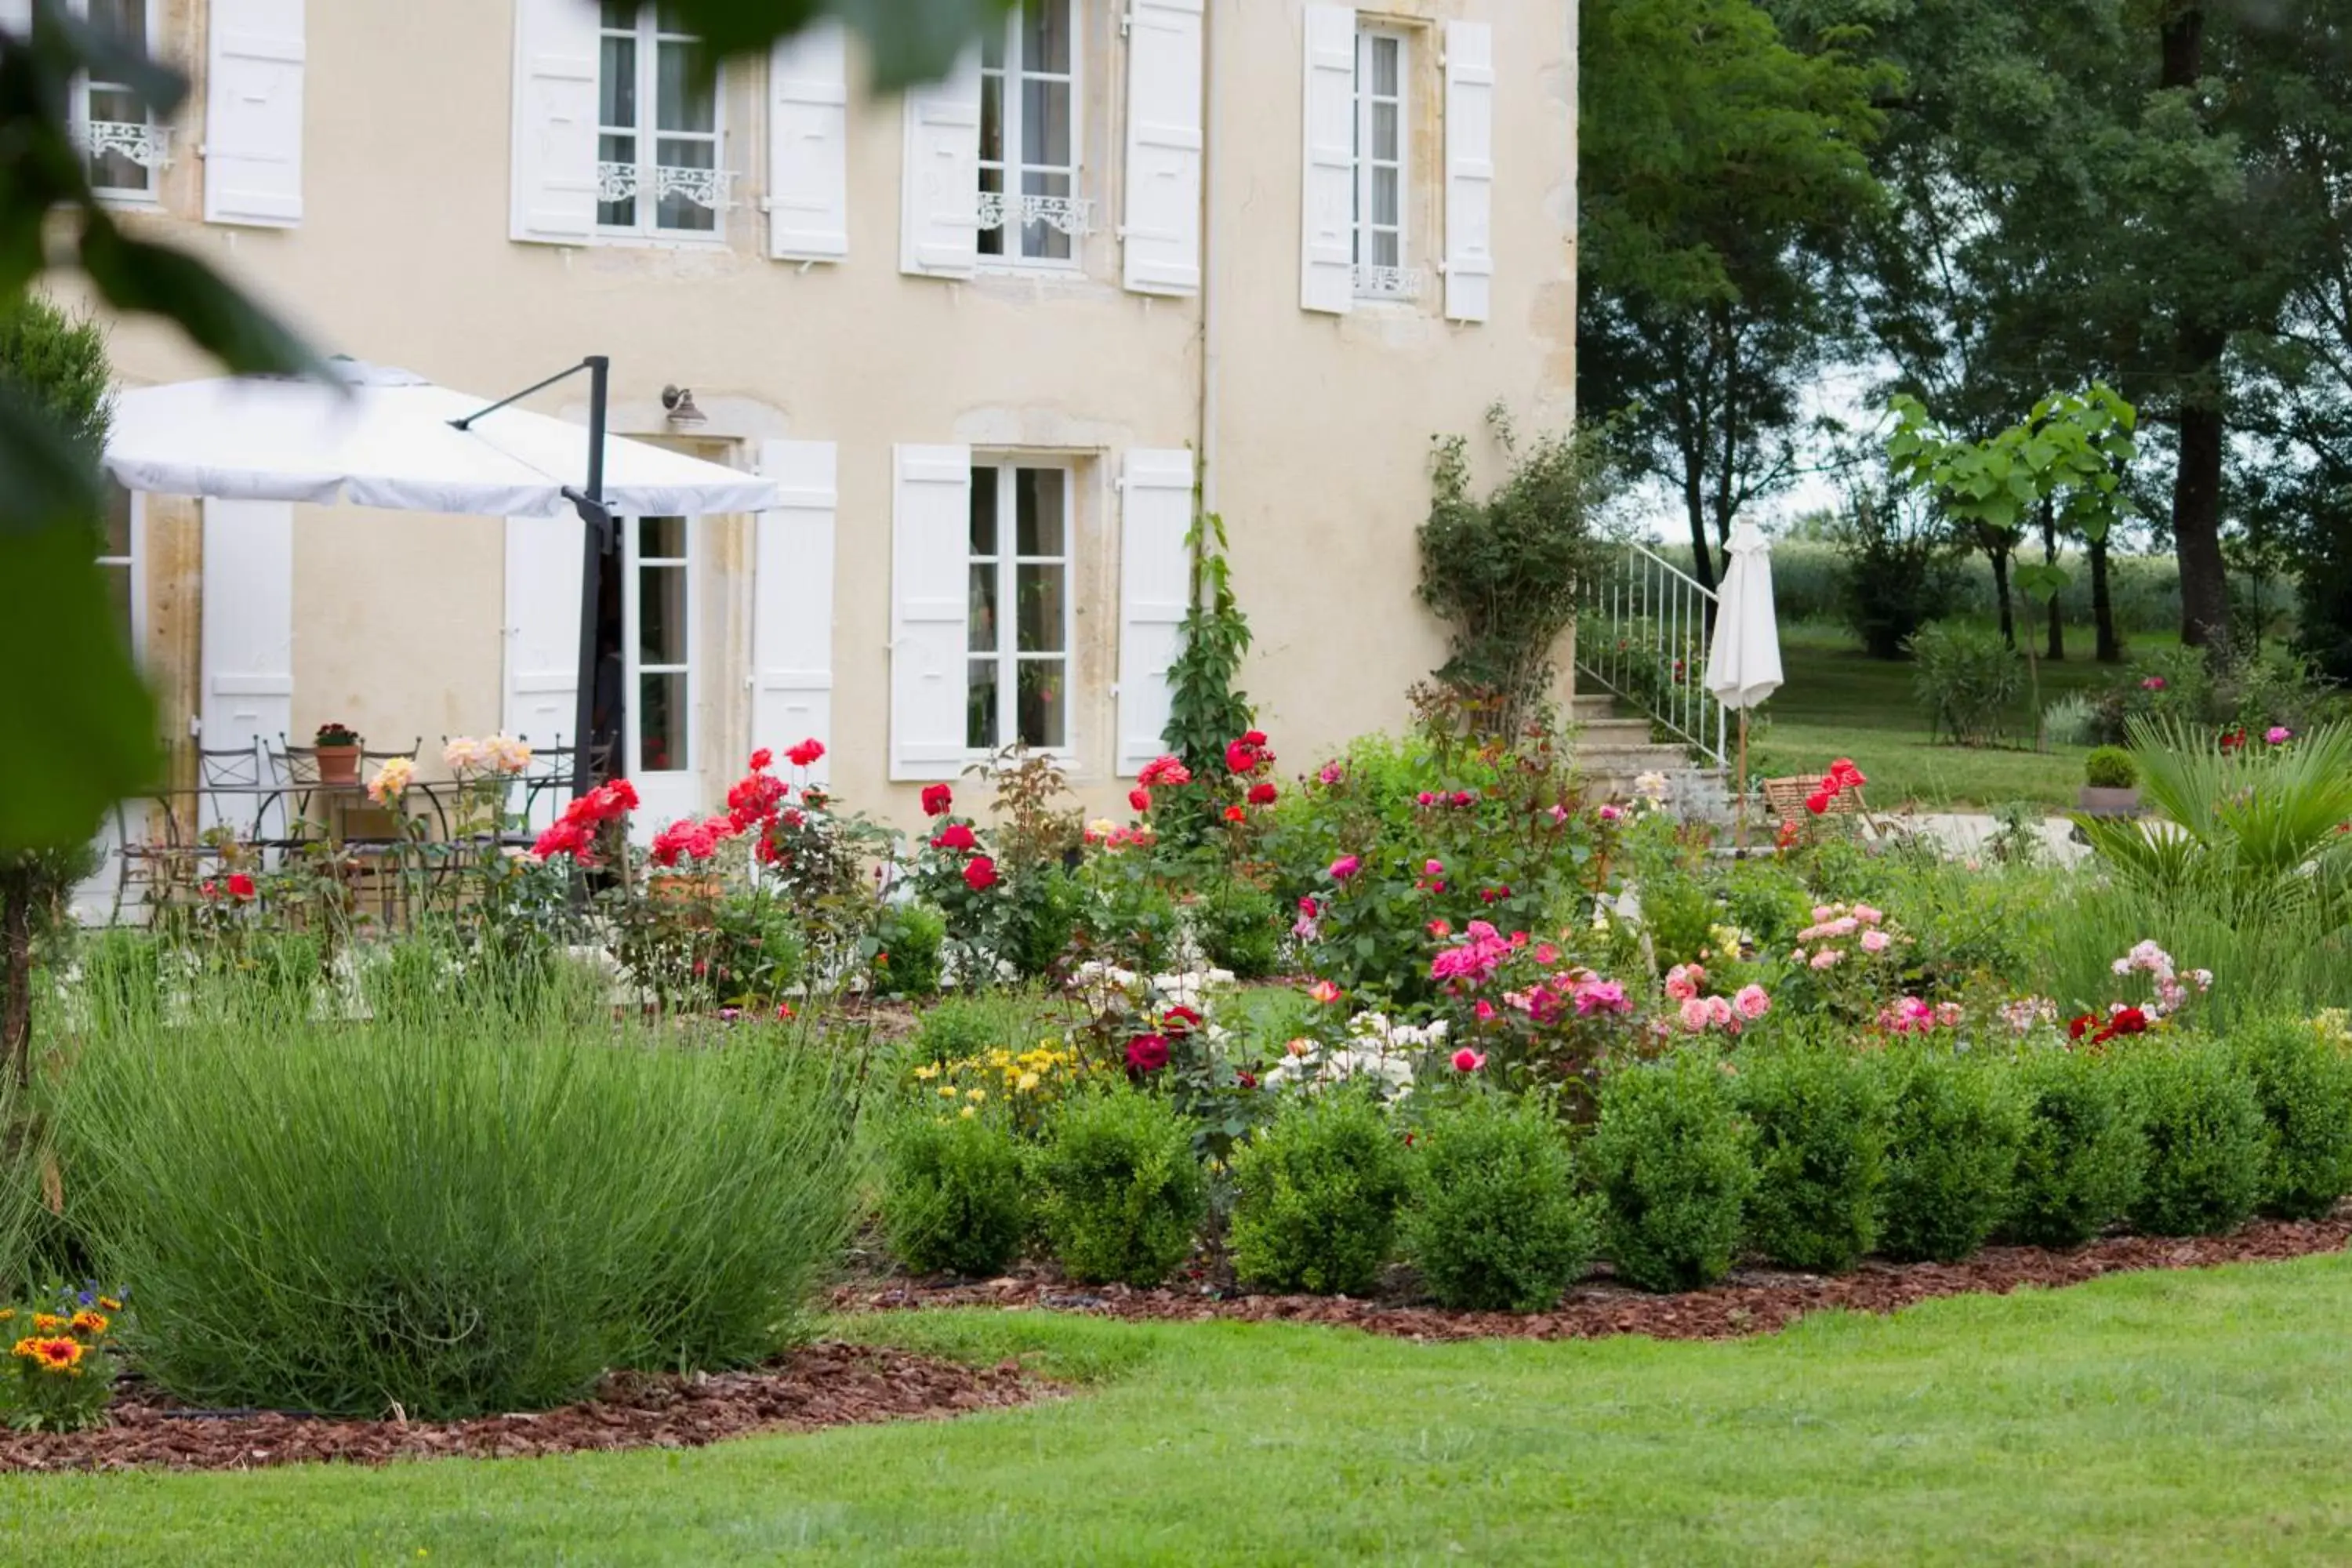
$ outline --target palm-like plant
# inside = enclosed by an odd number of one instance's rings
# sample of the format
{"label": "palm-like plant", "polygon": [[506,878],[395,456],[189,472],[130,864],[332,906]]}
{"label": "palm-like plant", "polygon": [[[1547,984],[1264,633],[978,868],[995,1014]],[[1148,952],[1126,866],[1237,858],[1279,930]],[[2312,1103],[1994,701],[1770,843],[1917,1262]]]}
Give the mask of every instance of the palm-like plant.
{"label": "palm-like plant", "polygon": [[2141,768],[2143,795],[2167,819],[2151,824],[2112,818],[2077,818],[2095,852],[2120,881],[2168,900],[2189,900],[2232,921],[2272,919],[2288,910],[2317,921],[2314,934],[2333,933],[2352,919],[2352,728],[2330,723],[2285,746],[2225,745],[2214,731],[2137,719],[2128,730]]}

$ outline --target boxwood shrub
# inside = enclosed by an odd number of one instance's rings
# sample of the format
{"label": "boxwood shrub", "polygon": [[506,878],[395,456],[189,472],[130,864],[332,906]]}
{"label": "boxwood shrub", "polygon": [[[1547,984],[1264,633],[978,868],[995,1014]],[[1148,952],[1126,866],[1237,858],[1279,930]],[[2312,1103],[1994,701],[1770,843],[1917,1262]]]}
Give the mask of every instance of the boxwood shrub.
{"label": "boxwood shrub", "polygon": [[1749,1128],[1758,1180],[1746,1209],[1748,1243],[1778,1264],[1810,1271],[1835,1273],[1851,1269],[1876,1243],[1878,1205],[1885,1178],[1888,1108],[1885,1091],[1871,1062],[1839,1046],[1802,1045],[1759,1054],[1744,1063],[1738,1082],[1738,1099]]}
{"label": "boxwood shrub", "polygon": [[1335,1089],[1318,1097],[1293,1099],[1255,1139],[1236,1146],[1230,1164],[1235,1190],[1229,1240],[1237,1276],[1248,1284],[1277,1289],[1360,1296],[1375,1285],[1392,1251],[1398,1215],[1409,1186],[1410,1155],[1401,1135],[1368,1094]]}
{"label": "boxwood shrub", "polygon": [[2147,1159],[2147,1144],[2123,1073],[2113,1059],[2074,1049],[2043,1048],[2020,1058],[2013,1068],[2027,1117],[2005,1233],[2025,1243],[2055,1247],[2075,1247],[2093,1239],[2130,1207],[2138,1193]]}
{"label": "boxwood shrub", "polygon": [[919,1273],[998,1275],[1019,1257],[1030,1217],[1021,1148],[1000,1118],[939,1114],[920,1105],[903,1113],[888,1129],[882,1218],[890,1251],[903,1267]]}
{"label": "boxwood shrub", "polygon": [[1483,1097],[1433,1114],[1422,1130],[1412,1202],[1407,1219],[1408,1249],[1430,1294],[1445,1306],[1474,1310],[1538,1312],[1556,1305],[1565,1289],[1590,1269],[1600,1242],[1600,1205],[1577,1190],[1569,1146],[1556,1119],[1540,1104]]}
{"label": "boxwood shrub", "polygon": [[2132,1225],[2145,1234],[2166,1236],[2219,1234],[2232,1230],[2252,1215],[2270,1188],[2270,1133],[2254,1080],[2226,1047],[2193,1036],[2184,1039],[2148,1040],[2127,1058],[2132,1089],[2150,1152],[2145,1179],[2128,1215]]}
{"label": "boxwood shrub", "polygon": [[2307,1020],[2273,1019],[2244,1026],[2231,1037],[2234,1056],[2252,1083],[2269,1129],[2271,1157],[2268,1181],[2262,1205],[2265,1212],[2298,1219],[2325,1215],[2352,1187],[2352,1060],[2333,1038]]}
{"label": "boxwood shrub", "polygon": [[1189,1126],[1164,1098],[1124,1088],[1112,1092],[1077,1096],[1059,1106],[1046,1123],[1045,1142],[1034,1157],[1039,1221],[1057,1259],[1074,1280],[1154,1286],[1188,1256],[1206,1206],[1205,1177],[1192,1150]]}
{"label": "boxwood shrub", "polygon": [[1957,1055],[1946,1045],[1923,1041],[1893,1046],[1884,1056],[1891,1110],[1888,1177],[1882,1205],[1882,1248],[1896,1259],[1954,1262],[1974,1254],[2011,1211],[2017,1166],[2028,1128],[2023,1101],[2013,1078],[1990,1061]]}
{"label": "boxwood shrub", "polygon": [[1755,1173],[1724,1065],[1704,1051],[1685,1050],[1657,1062],[1631,1065],[1604,1079],[1597,1121],[1585,1148],[1591,1180],[1604,1205],[1603,1247],[1621,1277],[1643,1289],[1663,1291],[1695,1289],[1717,1282],[1730,1270]]}

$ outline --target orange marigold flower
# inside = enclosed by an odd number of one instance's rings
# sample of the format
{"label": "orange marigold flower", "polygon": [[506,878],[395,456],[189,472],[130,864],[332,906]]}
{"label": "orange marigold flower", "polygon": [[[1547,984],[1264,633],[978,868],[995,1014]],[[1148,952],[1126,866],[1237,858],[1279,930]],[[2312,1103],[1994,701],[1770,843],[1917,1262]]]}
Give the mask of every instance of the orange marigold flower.
{"label": "orange marigold flower", "polygon": [[36,1312],[31,1319],[32,1326],[37,1335],[53,1334],[68,1327],[68,1320],[62,1316],[48,1313]]}
{"label": "orange marigold flower", "polygon": [[54,1373],[76,1373],[87,1349],[79,1342],[69,1338],[26,1338],[17,1342],[14,1348],[16,1356],[33,1362],[44,1371]]}
{"label": "orange marigold flower", "polygon": [[100,1337],[107,1332],[110,1325],[110,1321],[107,1316],[95,1310],[85,1309],[74,1314],[70,1321],[70,1325],[76,1331]]}
{"label": "orange marigold flower", "polygon": [[98,1300],[99,1307],[109,1312],[120,1312],[122,1309],[122,1302],[115,1298],[101,1295]]}

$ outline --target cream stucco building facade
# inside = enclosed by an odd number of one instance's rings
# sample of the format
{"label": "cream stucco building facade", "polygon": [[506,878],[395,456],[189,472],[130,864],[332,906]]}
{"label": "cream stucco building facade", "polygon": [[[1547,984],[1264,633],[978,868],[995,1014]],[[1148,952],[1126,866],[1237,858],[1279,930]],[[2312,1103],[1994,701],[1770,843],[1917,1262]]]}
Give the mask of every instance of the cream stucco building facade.
{"label": "cream stucco building facade", "polygon": [[[1289,762],[1403,718],[1403,689],[1443,659],[1443,632],[1413,598],[1431,436],[1472,431],[1497,400],[1532,426],[1565,419],[1573,381],[1575,39],[1569,0],[1381,0],[1360,9],[1286,0],[1038,0],[951,79],[902,99],[868,93],[855,47],[820,34],[703,79],[659,7],[549,0],[87,0],[192,76],[191,101],[170,127],[138,124],[97,84],[83,98],[98,172],[138,226],[205,254],[330,349],[498,397],[593,353],[611,357],[614,429],[779,478],[790,505],[760,516],[632,521],[622,574],[627,765],[661,816],[711,805],[753,746],[822,737],[833,787],[856,805],[908,817],[917,788],[1014,739],[1057,748],[1090,805],[1107,806],[1156,745],[1195,490],[1226,519],[1235,584],[1257,636],[1244,683]],[[580,525],[152,497],[131,506],[114,550],[172,731],[215,750],[345,720],[383,747],[495,730],[570,739]],[[211,373],[164,331],[126,321],[112,344],[126,385]],[[579,418],[585,385],[572,381],[531,405]],[[664,387],[690,390],[689,421],[664,405]]]}

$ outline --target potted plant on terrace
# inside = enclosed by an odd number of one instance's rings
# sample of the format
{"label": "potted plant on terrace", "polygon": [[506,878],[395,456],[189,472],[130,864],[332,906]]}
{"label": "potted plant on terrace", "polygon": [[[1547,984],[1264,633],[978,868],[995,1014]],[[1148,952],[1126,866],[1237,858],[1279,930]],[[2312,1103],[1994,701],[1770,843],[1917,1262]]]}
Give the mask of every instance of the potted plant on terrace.
{"label": "potted plant on terrace", "polygon": [[318,727],[313,742],[320,782],[327,784],[357,784],[361,752],[361,736],[348,725],[338,721],[327,721]]}
{"label": "potted plant on terrace", "polygon": [[2092,751],[2084,761],[2084,784],[2079,795],[2079,806],[2084,814],[2095,816],[2135,816],[2140,807],[2137,764],[2128,751],[2117,746],[2102,746]]}

